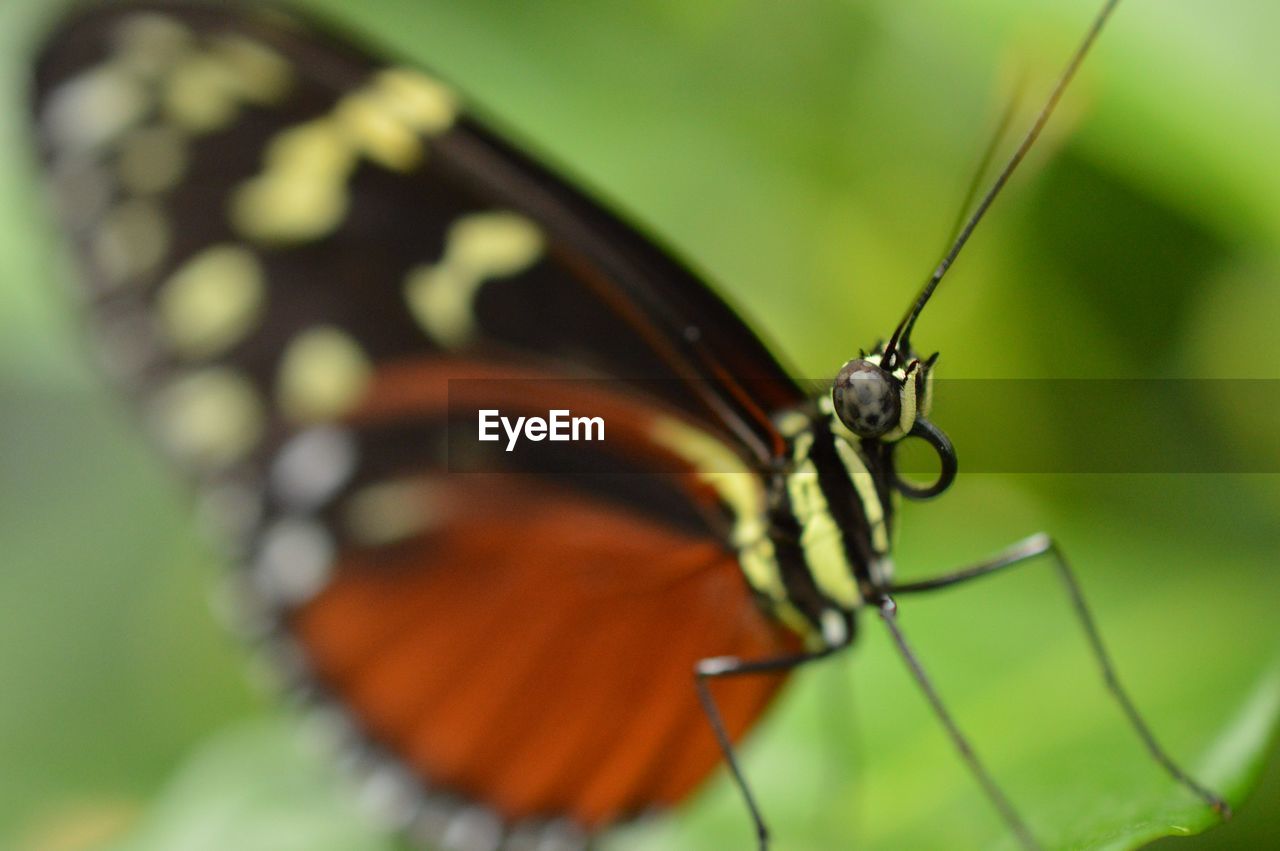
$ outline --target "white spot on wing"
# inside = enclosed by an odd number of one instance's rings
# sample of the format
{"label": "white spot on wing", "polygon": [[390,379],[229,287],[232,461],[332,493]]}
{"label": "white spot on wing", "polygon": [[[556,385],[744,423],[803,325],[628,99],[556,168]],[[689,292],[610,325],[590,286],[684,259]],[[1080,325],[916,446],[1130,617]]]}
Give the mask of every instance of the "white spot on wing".
{"label": "white spot on wing", "polygon": [[423,793],[420,783],[404,768],[386,759],[377,759],[368,768],[360,779],[356,794],[357,805],[377,822],[393,830],[402,830],[409,826],[421,801]]}
{"label": "white spot on wing", "polygon": [[287,518],[278,521],[264,533],[253,567],[254,584],[265,599],[280,607],[291,608],[308,602],[328,581],[334,556],[334,545],[328,533],[317,521],[306,518]]}
{"label": "white spot on wing", "polygon": [[567,819],[557,819],[546,824],[533,851],[584,851],[588,846],[587,838],[583,831]]}
{"label": "white spot on wing", "polygon": [[41,117],[42,130],[54,148],[61,154],[89,153],[114,140],[128,128],[139,121],[149,106],[150,98],[143,84],[125,68],[110,63],[96,67],[59,85],[50,92]]}
{"label": "white spot on wing", "polygon": [[357,459],[355,440],[349,431],[335,426],[316,426],[300,433],[291,438],[280,451],[272,465],[271,484],[274,494],[289,508],[295,510],[313,510],[329,500],[348,479],[354,470]]}
{"label": "white spot on wing", "polygon": [[503,834],[503,826],[498,817],[488,808],[476,805],[464,808],[458,811],[449,823],[440,839],[441,847],[447,851],[496,851],[501,845]]}
{"label": "white spot on wing", "polygon": [[435,848],[440,846],[441,839],[455,815],[462,807],[456,800],[437,792],[426,797],[406,832],[410,841],[416,845]]}
{"label": "white spot on wing", "polygon": [[839,647],[845,645],[848,641],[848,631],[845,617],[839,612],[833,609],[824,609],[820,617],[820,622],[823,639],[828,647]]}

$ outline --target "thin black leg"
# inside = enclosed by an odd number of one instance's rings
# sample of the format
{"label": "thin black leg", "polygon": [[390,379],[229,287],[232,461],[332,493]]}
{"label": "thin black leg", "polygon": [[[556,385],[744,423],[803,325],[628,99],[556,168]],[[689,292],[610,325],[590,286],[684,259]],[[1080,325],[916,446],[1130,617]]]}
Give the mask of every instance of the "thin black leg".
{"label": "thin black leg", "polygon": [[1065,585],[1075,613],[1086,635],[1107,687],[1155,761],[1163,767],[1169,775],[1215,810],[1224,820],[1231,817],[1231,809],[1225,800],[1196,781],[1180,768],[1159,743],[1120,682],[1092,615],[1084,599],[1080,585],[1069,563],[1054,540],[1045,534],[1037,534],[1017,543],[988,561],[930,579],[894,585],[888,591],[893,594],[907,594],[935,590],[959,584],[1025,563],[1039,556],[1048,555]]}
{"label": "thin black leg", "polygon": [[883,597],[879,607],[880,613],[897,647],[907,663],[909,669],[924,693],[932,709],[943,725],[959,754],[989,799],[1024,849],[1035,851],[1041,847],[1026,824],[980,760],[968,740],[947,708],[902,632],[897,620],[895,602],[889,597]]}
{"label": "thin black leg", "polygon": [[741,660],[734,657],[714,657],[701,660],[695,665],[694,676],[698,696],[735,783],[749,811],[755,827],[760,851],[768,849],[768,831],[761,812],[736,756],[736,752],[708,684],[709,680],[736,676],[755,675],[788,671],[825,657],[848,645],[848,641],[811,652],[758,660]]}

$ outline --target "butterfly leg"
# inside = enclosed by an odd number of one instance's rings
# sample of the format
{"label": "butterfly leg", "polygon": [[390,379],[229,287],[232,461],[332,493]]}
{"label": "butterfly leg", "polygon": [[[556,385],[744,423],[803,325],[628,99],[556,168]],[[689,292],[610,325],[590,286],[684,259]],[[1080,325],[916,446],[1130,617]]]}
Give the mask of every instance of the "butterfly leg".
{"label": "butterfly leg", "polygon": [[756,830],[759,848],[763,851],[768,848],[768,831],[762,815],[737,758],[734,746],[709,686],[711,680],[739,676],[758,675],[788,671],[826,657],[848,645],[847,639],[843,643],[831,645],[815,651],[759,660],[743,660],[733,657],[714,657],[701,660],[695,666],[694,675],[698,696],[735,783],[749,811]]}
{"label": "butterfly leg", "polygon": [[1055,541],[1046,534],[1037,534],[1017,543],[987,561],[934,578],[895,585],[888,590],[892,594],[907,594],[935,590],[959,584],[1028,562],[1042,556],[1047,556],[1064,583],[1074,612],[1088,640],[1092,653],[1100,667],[1104,682],[1153,758],[1173,778],[1226,819],[1232,814],[1225,800],[1193,779],[1176,763],[1160,744],[1119,679],[1073,570]]}
{"label": "butterfly leg", "polygon": [[898,649],[961,757],[1005,822],[1014,833],[1020,845],[1028,851],[1037,851],[1040,847],[1028,827],[979,758],[965,735],[946,706],[905,637],[897,621],[897,607],[894,600],[886,595],[879,601],[879,611]]}

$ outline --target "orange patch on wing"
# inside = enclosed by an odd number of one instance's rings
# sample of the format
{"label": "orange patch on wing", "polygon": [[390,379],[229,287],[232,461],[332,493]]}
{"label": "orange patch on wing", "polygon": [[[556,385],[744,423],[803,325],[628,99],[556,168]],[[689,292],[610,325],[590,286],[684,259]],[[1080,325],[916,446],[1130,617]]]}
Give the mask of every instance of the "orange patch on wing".
{"label": "orange patch on wing", "polygon": [[[755,658],[793,651],[795,641],[757,610],[733,555],[713,540],[682,534],[634,514],[517,475],[479,474],[438,478],[449,491],[449,523],[409,547],[347,555],[329,586],[290,619],[322,683],[343,700],[372,736],[398,754],[432,785],[459,791],[492,806],[508,819],[565,814],[589,828],[679,800],[719,764],[720,756],[694,691],[692,671],[698,659],[721,654]],[[749,677],[716,685],[717,698],[735,739],[762,713],[783,677]]]}

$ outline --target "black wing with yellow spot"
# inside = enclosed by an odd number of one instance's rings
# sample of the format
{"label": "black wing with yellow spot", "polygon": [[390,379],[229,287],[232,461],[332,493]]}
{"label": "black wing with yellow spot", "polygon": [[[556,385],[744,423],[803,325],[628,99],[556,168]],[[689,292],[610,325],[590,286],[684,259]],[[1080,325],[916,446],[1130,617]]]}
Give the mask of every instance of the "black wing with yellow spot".
{"label": "black wing with yellow spot", "polygon": [[[200,483],[206,505],[245,567],[237,575],[250,627],[266,641],[290,679],[361,742],[373,796],[395,821],[421,836],[483,847],[516,837],[568,840],[625,817],[681,800],[716,764],[718,752],[696,703],[689,672],[700,657],[777,655],[795,643],[758,610],[739,569],[733,535],[758,526],[766,503],[757,469],[781,451],[770,414],[803,401],[801,392],[762,345],[712,292],[661,249],[467,116],[452,89],[416,68],[391,64],[285,15],[259,8],[173,2],[104,4],[78,12],[51,36],[36,66],[35,119],[53,196],[80,265],[92,328],[104,365],[128,390],[159,441]],[[534,413],[538,380],[610,378],[576,387],[584,406],[607,413],[611,439],[574,456],[585,477],[512,467],[500,452],[468,458],[466,475],[445,464],[448,425],[490,405]],[[733,736],[751,727],[781,679],[728,683],[717,696]]]}
{"label": "black wing with yellow spot", "polygon": [[[453,91],[414,68],[395,67],[269,11],[190,4],[142,3],[87,11],[55,36],[37,67],[37,108],[46,156],[88,265],[91,290],[104,304],[143,293],[160,307],[159,341],[143,339],[137,326],[124,331],[128,370],[142,370],[166,353],[235,363],[286,409],[313,404],[277,383],[286,365],[280,343],[307,329],[328,328],[354,340],[369,363],[432,352],[556,361],[557,371],[629,379],[662,379],[645,386],[763,462],[776,452],[779,440],[766,413],[800,402],[802,394],[761,343],[709,289],[650,241],[465,115]],[[343,358],[336,332],[313,344],[336,361]],[[218,278],[238,281],[219,292]]]}

